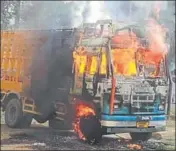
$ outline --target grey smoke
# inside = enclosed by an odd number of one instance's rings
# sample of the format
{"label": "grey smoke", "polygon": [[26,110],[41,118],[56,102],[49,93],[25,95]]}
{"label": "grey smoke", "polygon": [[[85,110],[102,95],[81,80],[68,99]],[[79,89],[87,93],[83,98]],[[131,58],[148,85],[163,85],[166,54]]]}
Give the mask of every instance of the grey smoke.
{"label": "grey smoke", "polygon": [[[151,12],[152,6],[156,1],[35,1],[29,2],[31,1],[23,2],[21,9],[21,15],[23,19],[21,22],[21,28],[25,28],[32,29],[30,28],[43,29],[51,29],[60,28],[61,26],[76,27],[80,25],[84,22],[94,22],[99,19],[112,19],[117,21],[134,22],[139,21],[148,17],[149,13]],[[161,1],[161,10],[165,10],[167,7],[167,1]],[[168,17],[175,17],[170,13],[173,13],[168,11],[163,14]]]}

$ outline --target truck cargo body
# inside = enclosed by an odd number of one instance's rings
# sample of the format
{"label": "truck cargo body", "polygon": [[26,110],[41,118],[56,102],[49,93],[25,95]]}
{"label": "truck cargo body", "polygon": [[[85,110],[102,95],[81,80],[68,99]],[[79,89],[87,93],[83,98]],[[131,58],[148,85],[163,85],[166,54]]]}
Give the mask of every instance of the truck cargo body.
{"label": "truck cargo body", "polygon": [[63,91],[57,88],[65,88],[64,93],[69,93],[68,82],[68,78],[66,77],[71,77],[72,59],[72,51],[74,46],[75,36],[72,29],[68,29],[63,31],[62,30],[30,31],[1,31],[1,84],[1,93],[5,95],[1,101],[1,107],[5,110],[8,101],[11,96],[15,96],[22,101],[23,111],[34,114],[42,114],[42,116],[46,118],[51,114],[55,113],[55,100],[60,100],[69,99],[64,97],[69,95],[63,95]]}

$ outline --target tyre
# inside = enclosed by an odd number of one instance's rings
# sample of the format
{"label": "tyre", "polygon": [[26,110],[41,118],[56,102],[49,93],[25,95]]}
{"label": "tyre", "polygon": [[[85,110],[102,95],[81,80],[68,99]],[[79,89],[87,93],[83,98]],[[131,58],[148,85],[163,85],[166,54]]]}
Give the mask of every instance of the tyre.
{"label": "tyre", "polygon": [[86,140],[86,142],[88,142],[90,144],[95,144],[99,143],[102,139],[102,131],[100,122],[96,116],[95,116],[89,115],[91,116],[83,117],[80,119],[80,129],[84,136],[85,136]]}
{"label": "tyre", "polygon": [[14,99],[9,100],[5,109],[5,123],[6,123],[8,127],[13,128],[24,128],[29,127],[32,121],[32,116],[31,116],[27,114],[23,114],[22,107],[20,101],[18,99],[14,98]]}
{"label": "tyre", "polygon": [[71,129],[66,122],[67,121],[53,119],[50,119],[49,122],[49,127],[53,129],[64,130],[70,130]]}
{"label": "tyre", "polygon": [[130,135],[133,141],[137,141],[141,140],[142,141],[146,141],[152,137],[152,133],[148,132],[144,133],[130,133]]}

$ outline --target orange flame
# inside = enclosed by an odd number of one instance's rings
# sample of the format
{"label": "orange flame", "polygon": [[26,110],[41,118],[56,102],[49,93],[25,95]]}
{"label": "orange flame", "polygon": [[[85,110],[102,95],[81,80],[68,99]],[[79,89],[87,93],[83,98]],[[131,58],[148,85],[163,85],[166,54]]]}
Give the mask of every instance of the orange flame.
{"label": "orange flame", "polygon": [[[165,56],[167,52],[167,47],[165,43],[165,39],[166,31],[163,27],[163,26],[158,23],[157,20],[159,18],[160,6],[160,2],[156,2],[152,9],[154,16],[150,16],[147,21],[146,24],[146,36],[147,44],[148,44],[147,48],[142,46],[141,43],[135,33],[131,31],[120,31],[112,37],[112,60],[113,64],[114,72],[115,75],[119,75],[132,76],[137,74],[136,62],[140,62],[144,65],[150,65],[150,64],[154,65],[156,70],[160,69],[159,68],[159,65],[162,60]],[[97,56],[91,56],[89,57],[85,54],[80,55],[76,56],[75,61],[76,63],[81,75],[84,71],[86,66],[88,66],[88,74],[92,74],[96,73],[97,67]],[[104,74],[108,71],[106,71],[107,63],[106,52],[104,51],[101,53],[103,54],[101,64],[100,70],[100,74]]]}
{"label": "orange flame", "polygon": [[127,75],[125,76],[131,75],[135,75],[136,73],[135,55],[135,50],[133,49],[113,49],[112,52],[112,56],[114,69],[114,73],[116,74]]}
{"label": "orange flame", "polygon": [[[165,39],[166,31],[162,25],[157,22],[157,21],[159,18],[160,8],[161,2],[159,2],[157,1],[153,7],[153,11],[156,16],[158,17],[156,18],[155,18],[152,16],[151,15],[147,21],[147,35],[149,42],[149,49],[152,53],[153,55],[157,55],[161,57],[162,56],[166,54],[167,52],[167,48],[165,43]],[[150,57],[146,58],[149,59],[149,58]]]}
{"label": "orange flame", "polygon": [[[135,75],[136,73],[136,61],[139,62],[143,63],[145,65],[149,64],[153,64],[156,68],[157,71],[160,63],[165,56],[167,52],[167,47],[165,41],[166,30],[157,21],[157,20],[159,16],[160,7],[159,9],[160,3],[156,3],[153,7],[153,12],[155,16],[149,16],[151,17],[147,20],[146,27],[146,35],[148,42],[148,46],[147,48],[140,45],[140,43],[138,40],[136,35],[127,31],[122,31],[116,34],[112,39],[112,44],[113,44],[117,45],[112,49],[112,56],[114,68],[114,73],[116,74],[129,75]],[[137,59],[135,56],[137,51]]]}
{"label": "orange flame", "polygon": [[132,150],[141,150],[142,148],[142,146],[137,144],[131,144],[127,145],[128,148]]}
{"label": "orange flame", "polygon": [[89,106],[88,104],[81,102],[82,103],[77,103],[75,108],[76,116],[75,114],[75,119],[73,123],[73,129],[80,139],[85,140],[86,140],[86,139],[80,128],[80,120],[82,117],[86,117],[90,115],[95,115],[95,113],[94,109]]}

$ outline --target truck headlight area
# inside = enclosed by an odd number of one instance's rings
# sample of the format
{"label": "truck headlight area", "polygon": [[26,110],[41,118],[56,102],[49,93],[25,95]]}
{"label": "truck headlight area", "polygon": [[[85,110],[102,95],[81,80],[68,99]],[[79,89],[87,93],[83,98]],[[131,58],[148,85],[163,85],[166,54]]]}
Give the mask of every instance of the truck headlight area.
{"label": "truck headlight area", "polygon": [[163,111],[164,109],[164,105],[159,105],[159,111]]}

